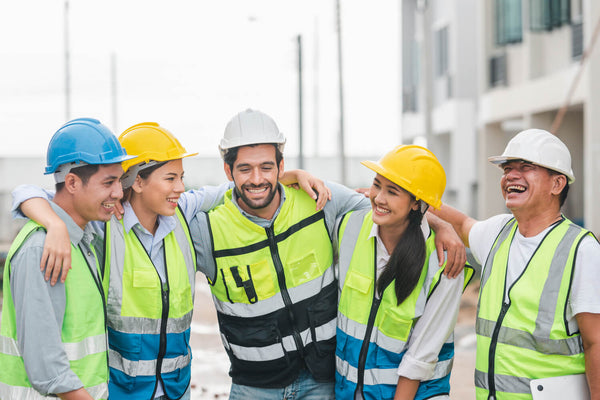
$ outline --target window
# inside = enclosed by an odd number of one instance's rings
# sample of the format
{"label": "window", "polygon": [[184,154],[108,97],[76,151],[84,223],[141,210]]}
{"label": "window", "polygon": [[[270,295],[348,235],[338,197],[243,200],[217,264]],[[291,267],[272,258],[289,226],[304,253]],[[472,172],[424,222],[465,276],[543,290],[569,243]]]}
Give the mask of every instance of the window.
{"label": "window", "polygon": [[550,31],[554,29],[570,23],[571,21],[571,0],[530,0],[530,29],[533,31]]}
{"label": "window", "polygon": [[447,26],[443,28],[436,31],[434,35],[435,61],[435,77],[445,77],[448,73],[448,28]]}
{"label": "window", "polygon": [[496,34],[495,38],[497,45],[504,45],[512,43],[518,43],[522,41],[522,17],[521,0],[495,0]]}

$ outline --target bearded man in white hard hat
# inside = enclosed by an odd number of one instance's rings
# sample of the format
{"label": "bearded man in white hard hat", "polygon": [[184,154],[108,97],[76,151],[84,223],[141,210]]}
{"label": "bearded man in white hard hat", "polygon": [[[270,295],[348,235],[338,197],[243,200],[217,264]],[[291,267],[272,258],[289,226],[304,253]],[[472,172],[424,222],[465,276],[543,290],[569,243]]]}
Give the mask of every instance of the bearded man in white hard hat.
{"label": "bearded man in white hard hat", "polygon": [[[319,211],[313,199],[302,191],[286,187],[278,183],[284,168],[283,153],[285,138],[271,117],[259,111],[247,110],[236,115],[227,125],[219,147],[227,176],[234,184],[234,188],[226,193],[224,203],[203,216],[199,215],[189,223],[192,237],[202,238],[195,243],[199,268],[207,275],[217,312],[222,340],[231,362],[230,374],[233,382],[229,399],[334,399],[336,317],[337,313],[337,286],[333,266],[332,234],[337,218],[352,210],[370,207],[370,201],[362,195],[341,185],[328,183],[333,198]],[[448,229],[462,248],[462,244],[448,224]]]}
{"label": "bearded man in white hard hat", "polygon": [[565,144],[549,132],[537,129],[528,129],[517,134],[508,144],[502,155],[488,158],[490,162],[499,165],[503,172],[500,184],[506,207],[513,213],[498,215],[483,221],[477,221],[444,204],[437,215],[451,223],[482,266],[481,284],[476,324],[477,342],[477,357],[475,375],[477,399],[563,399],[562,390],[570,394],[590,391],[592,399],[600,399],[600,292],[597,287],[600,277],[600,246],[593,234],[569,221],[560,211],[570,186],[575,180],[571,167],[571,156]]}

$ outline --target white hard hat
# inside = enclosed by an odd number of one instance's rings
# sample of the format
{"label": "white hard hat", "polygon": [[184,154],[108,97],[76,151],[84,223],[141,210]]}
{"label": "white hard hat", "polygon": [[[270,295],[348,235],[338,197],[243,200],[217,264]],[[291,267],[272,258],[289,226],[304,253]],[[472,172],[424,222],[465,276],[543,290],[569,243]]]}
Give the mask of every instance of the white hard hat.
{"label": "white hard hat", "polygon": [[575,178],[571,166],[571,158],[570,153],[567,147],[559,138],[547,131],[539,129],[527,129],[519,133],[509,141],[502,155],[498,156],[489,157],[488,161],[495,164],[500,164],[512,160],[524,160],[557,172],[566,175],[570,184],[574,182]]}
{"label": "white hard hat", "polygon": [[230,120],[225,129],[223,137],[220,142],[219,149],[223,158],[228,149],[248,145],[270,143],[277,144],[280,151],[283,152],[284,145],[286,141],[285,137],[279,130],[273,119],[267,115],[257,110],[248,109],[239,113]]}

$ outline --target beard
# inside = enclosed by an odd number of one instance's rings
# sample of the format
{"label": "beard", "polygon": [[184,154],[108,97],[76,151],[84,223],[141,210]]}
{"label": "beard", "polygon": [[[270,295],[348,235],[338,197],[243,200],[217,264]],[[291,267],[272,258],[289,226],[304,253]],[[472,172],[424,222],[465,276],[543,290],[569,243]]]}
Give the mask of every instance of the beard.
{"label": "beard", "polygon": [[[271,204],[277,192],[278,188],[274,189],[270,183],[262,185],[242,185],[240,190],[236,185],[235,187],[236,195],[251,209],[261,209],[266,207]],[[266,197],[258,200],[254,200],[247,197],[244,190],[247,189],[254,189],[263,188],[267,187],[268,189]]]}

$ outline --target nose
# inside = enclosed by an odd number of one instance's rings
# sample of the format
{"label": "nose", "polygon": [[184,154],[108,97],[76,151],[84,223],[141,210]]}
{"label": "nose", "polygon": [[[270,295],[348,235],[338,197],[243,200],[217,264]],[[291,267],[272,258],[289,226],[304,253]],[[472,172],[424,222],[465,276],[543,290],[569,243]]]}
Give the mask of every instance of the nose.
{"label": "nose", "polygon": [[111,194],[112,198],[119,200],[120,199],[123,197],[123,191],[122,184],[120,180],[117,180],[112,186],[112,190]]}
{"label": "nose", "polygon": [[386,199],[385,198],[385,194],[384,196],[383,190],[379,190],[376,194],[374,198],[374,201],[377,203],[384,204]]}
{"label": "nose", "polygon": [[262,177],[258,168],[253,168],[249,177],[249,180],[251,184],[258,185],[262,182]]}
{"label": "nose", "polygon": [[182,193],[185,191],[185,187],[184,182],[182,177],[181,179],[177,179],[176,182],[174,189],[174,192],[178,193]]}

